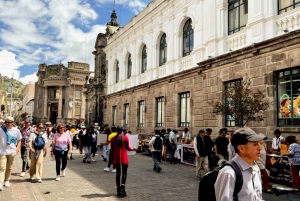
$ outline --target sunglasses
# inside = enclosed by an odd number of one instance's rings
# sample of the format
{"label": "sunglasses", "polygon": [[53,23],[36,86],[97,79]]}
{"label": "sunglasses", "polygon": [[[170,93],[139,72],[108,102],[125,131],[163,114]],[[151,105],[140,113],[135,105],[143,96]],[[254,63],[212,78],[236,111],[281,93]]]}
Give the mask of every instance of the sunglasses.
{"label": "sunglasses", "polygon": [[6,124],[9,123],[14,123],[12,122],[5,122]]}

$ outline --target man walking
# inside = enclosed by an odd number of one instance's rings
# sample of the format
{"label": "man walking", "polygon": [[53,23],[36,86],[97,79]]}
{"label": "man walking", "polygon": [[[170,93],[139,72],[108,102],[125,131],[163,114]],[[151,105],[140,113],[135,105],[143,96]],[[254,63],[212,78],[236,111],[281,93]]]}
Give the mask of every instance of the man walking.
{"label": "man walking", "polygon": [[222,165],[219,163],[228,160],[228,153],[227,149],[229,142],[229,141],[226,137],[226,130],[222,129],[220,129],[220,136],[216,138],[214,148],[215,152],[215,156],[219,158],[219,159],[218,165]]}
{"label": "man walking", "polygon": [[169,133],[170,149],[170,163],[172,164],[176,164],[176,160],[174,156],[175,152],[177,148],[177,138],[175,133],[177,133],[177,130],[175,129],[172,131],[168,129]]}
{"label": "man walking", "polygon": [[25,125],[20,131],[22,135],[21,146],[21,150],[22,166],[22,170],[20,174],[20,177],[26,176],[25,175],[30,166],[29,162],[31,158],[31,153],[28,144],[30,135],[34,132],[32,127],[31,126],[31,121],[28,117],[25,121]]}
{"label": "man walking", "polygon": [[[109,153],[109,144],[105,145],[103,145],[103,153],[102,157],[104,161],[107,161],[107,156]],[[102,134],[106,134],[107,136],[107,140],[108,142],[108,138],[111,133],[111,131],[107,123],[106,125],[105,123],[104,127],[104,131],[103,129]]]}
{"label": "man walking", "polygon": [[6,117],[5,120],[5,126],[1,128],[0,129],[0,191],[4,190],[3,189],[3,181],[5,186],[6,187],[10,187],[10,183],[9,181],[10,179],[11,169],[12,163],[13,165],[14,158],[16,155],[20,150],[21,146],[21,142],[22,136],[18,128],[13,127],[14,119],[13,117]]}
{"label": "man walking", "polygon": [[210,148],[211,141],[210,137],[205,135],[205,131],[204,129],[200,129],[197,137],[194,138],[194,148],[196,155],[197,164],[196,165],[196,176],[198,179],[202,179],[201,172],[201,168],[203,168],[205,172],[203,176],[209,171],[208,164],[208,156],[211,152],[211,146]]}
{"label": "man walking", "polygon": [[256,134],[252,129],[248,128],[241,128],[234,132],[231,142],[235,150],[236,154],[232,160],[240,167],[242,172],[243,184],[241,190],[237,194],[233,196],[236,179],[236,175],[234,171],[231,166],[225,166],[219,171],[217,179],[214,185],[215,189],[216,201],[230,201],[238,199],[239,200],[251,200],[262,201],[262,193],[261,176],[259,168],[255,162],[260,156],[260,150],[261,148],[258,142],[267,138],[262,134]]}
{"label": "man walking", "polygon": [[159,164],[159,158],[161,158],[161,153],[163,146],[163,140],[160,136],[160,132],[159,130],[155,130],[155,136],[152,137],[149,143],[150,146],[152,147],[151,152],[154,164],[154,166],[153,170],[159,173],[162,169]]}

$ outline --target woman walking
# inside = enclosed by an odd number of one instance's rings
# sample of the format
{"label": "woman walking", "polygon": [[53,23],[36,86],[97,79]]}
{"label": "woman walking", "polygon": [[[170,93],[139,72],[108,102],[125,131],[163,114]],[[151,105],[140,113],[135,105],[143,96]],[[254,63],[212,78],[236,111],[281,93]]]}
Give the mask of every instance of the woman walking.
{"label": "woman walking", "polygon": [[[72,145],[71,141],[70,136],[69,134],[65,133],[65,128],[63,124],[59,124],[57,127],[57,132],[54,136],[52,144],[51,156],[53,157],[53,155],[55,156],[56,164],[56,170],[57,176],[55,180],[58,181],[60,180],[60,167],[62,163],[61,171],[62,169],[62,175],[64,178],[66,174],[65,169],[67,164],[67,160],[68,150],[70,155],[71,153],[72,155]],[[69,151],[68,148],[68,144],[69,146]]]}
{"label": "woman walking", "polygon": [[[128,160],[127,150],[131,151],[132,150],[137,150],[137,148],[131,148],[129,144],[129,140],[127,136],[122,135],[122,129],[118,127],[117,131],[117,135],[111,139],[111,153],[113,156],[113,165],[115,169],[116,167],[116,178],[117,192],[117,196],[124,197],[127,195],[125,189],[125,185],[127,176]],[[121,182],[120,184],[121,170],[122,168],[122,177]]]}
{"label": "woman walking", "polygon": [[88,130],[87,128],[86,136],[85,134],[82,138],[82,145],[85,149],[85,155],[83,159],[83,163],[91,163],[91,156],[93,141],[93,136],[94,130],[93,128],[89,128]]}
{"label": "woman walking", "polygon": [[40,183],[42,182],[42,171],[43,157],[45,157],[47,153],[47,134],[44,132],[42,130],[44,126],[42,123],[38,123],[36,132],[30,134],[28,145],[31,152],[31,156],[30,175],[30,179],[32,182],[34,174],[36,175],[37,182]]}
{"label": "woman walking", "polygon": [[293,183],[293,187],[296,189],[300,190],[300,179],[299,175],[300,167],[300,146],[298,143],[297,145],[296,137],[294,136],[289,136],[284,140],[286,140],[288,145],[289,145],[288,153],[284,154],[281,155],[284,156],[288,156],[289,158],[290,171],[291,173]]}

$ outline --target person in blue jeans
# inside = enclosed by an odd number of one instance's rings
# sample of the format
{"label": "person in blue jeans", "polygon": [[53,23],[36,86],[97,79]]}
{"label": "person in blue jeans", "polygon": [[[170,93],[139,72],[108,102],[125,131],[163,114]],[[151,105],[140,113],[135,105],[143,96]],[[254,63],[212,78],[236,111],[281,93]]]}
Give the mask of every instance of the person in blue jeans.
{"label": "person in blue jeans", "polygon": [[174,130],[169,132],[170,149],[170,163],[172,164],[176,164],[176,161],[174,155],[177,148],[177,140],[176,135],[177,131],[175,128]]}
{"label": "person in blue jeans", "polygon": [[86,152],[84,157],[83,160],[84,164],[85,162],[90,163],[91,161],[91,155],[93,143],[93,139],[94,129],[92,128],[88,128],[90,129],[87,129],[86,135],[84,135],[82,139],[83,144],[83,148],[84,147],[86,151],[84,152]]}
{"label": "person in blue jeans", "polygon": [[[103,148],[103,153],[102,157],[104,161],[107,161],[107,155],[109,154],[110,148],[109,150],[109,145],[104,145]],[[108,137],[111,133],[111,131],[108,125],[109,124],[105,124],[104,126],[104,130],[100,133],[102,134],[106,134],[107,135],[107,139],[108,141]]]}

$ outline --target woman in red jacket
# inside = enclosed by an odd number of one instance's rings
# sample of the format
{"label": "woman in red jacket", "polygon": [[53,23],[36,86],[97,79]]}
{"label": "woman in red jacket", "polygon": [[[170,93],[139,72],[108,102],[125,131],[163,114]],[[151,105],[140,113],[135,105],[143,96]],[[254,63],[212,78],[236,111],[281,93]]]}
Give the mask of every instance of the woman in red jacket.
{"label": "woman in red jacket", "polygon": [[[127,176],[128,160],[127,150],[131,151],[132,150],[137,150],[137,148],[131,148],[129,144],[129,140],[127,136],[122,135],[122,129],[118,127],[117,130],[117,135],[111,139],[111,152],[113,156],[113,165],[115,169],[116,167],[116,178],[117,192],[117,196],[124,197],[126,196],[125,188],[125,184]],[[120,186],[121,168],[122,170],[122,182]]]}

